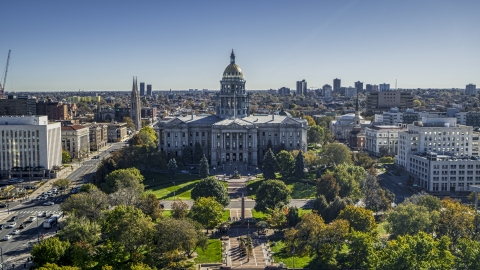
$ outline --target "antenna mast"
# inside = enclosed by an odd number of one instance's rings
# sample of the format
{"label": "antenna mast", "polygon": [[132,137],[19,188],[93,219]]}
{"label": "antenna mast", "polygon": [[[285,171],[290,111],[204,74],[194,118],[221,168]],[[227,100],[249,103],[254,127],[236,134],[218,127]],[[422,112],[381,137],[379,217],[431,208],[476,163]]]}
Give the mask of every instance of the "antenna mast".
{"label": "antenna mast", "polygon": [[10,56],[11,52],[11,50],[9,50],[7,60],[4,76],[3,82],[3,86],[1,83],[0,85],[1,97],[3,100],[4,96],[4,92],[7,76],[8,69]]}

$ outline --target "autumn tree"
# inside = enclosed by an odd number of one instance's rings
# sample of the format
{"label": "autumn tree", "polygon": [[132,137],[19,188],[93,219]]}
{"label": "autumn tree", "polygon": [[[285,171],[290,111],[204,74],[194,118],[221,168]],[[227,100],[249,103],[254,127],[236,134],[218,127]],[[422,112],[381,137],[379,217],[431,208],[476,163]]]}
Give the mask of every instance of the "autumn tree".
{"label": "autumn tree", "polygon": [[154,221],[158,219],[162,216],[163,210],[163,209],[160,202],[156,196],[152,193],[147,193],[149,194],[143,194],[136,203],[136,207],[142,211],[146,216],[148,216]]}
{"label": "autumn tree", "polygon": [[281,175],[284,179],[289,177],[293,174],[295,166],[295,159],[291,153],[287,151],[283,150],[276,155],[276,157],[278,170]]}
{"label": "autumn tree", "polygon": [[344,164],[351,164],[352,162],[351,154],[350,150],[346,145],[338,143],[330,143],[332,144],[325,145],[322,150],[321,155],[324,157],[325,163],[331,164],[335,166],[337,165]]}
{"label": "autumn tree", "polygon": [[182,219],[186,217],[189,209],[190,208],[187,203],[183,202],[183,201],[179,199],[173,202],[171,207],[172,209],[172,217],[176,219]]}
{"label": "autumn tree", "polygon": [[352,205],[347,205],[339,214],[337,218],[340,219],[344,219],[349,222],[350,226],[353,230],[368,233],[375,234],[376,232],[377,225],[372,211],[365,209],[361,207],[357,207]]}
{"label": "autumn tree", "polygon": [[317,196],[323,195],[327,201],[327,202],[331,202],[332,201],[338,196],[340,189],[340,187],[335,178],[331,173],[326,173],[328,174],[323,174],[322,177],[317,180],[316,186],[317,192]]}

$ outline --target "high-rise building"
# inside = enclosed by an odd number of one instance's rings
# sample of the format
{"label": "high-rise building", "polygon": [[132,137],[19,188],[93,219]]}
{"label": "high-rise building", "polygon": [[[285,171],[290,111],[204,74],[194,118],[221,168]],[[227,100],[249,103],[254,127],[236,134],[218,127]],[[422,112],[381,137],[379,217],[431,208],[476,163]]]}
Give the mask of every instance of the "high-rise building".
{"label": "high-rise building", "polygon": [[285,96],[290,95],[290,88],[284,87],[282,87],[278,89],[278,94],[282,96]]}
{"label": "high-rise building", "polygon": [[305,79],[304,80],[296,82],[296,91],[297,95],[302,95],[306,96],[307,94],[307,83]]}
{"label": "high-rise building", "polygon": [[372,92],[373,90],[373,86],[370,84],[366,84],[365,88],[366,92]]}
{"label": "high-rise building", "polygon": [[356,82],[355,83],[355,88],[357,89],[357,93],[359,93],[363,92],[363,82],[358,81]]}
{"label": "high-rise building", "polygon": [[332,86],[327,84],[325,84],[322,88],[322,93],[323,99],[331,99],[332,97]]}
{"label": "high-rise building", "polygon": [[367,113],[379,113],[387,109],[387,110],[393,107],[396,107],[400,109],[404,109],[413,108],[413,96],[410,92],[394,91],[386,91],[384,92],[372,92],[368,93],[366,101],[366,105]]}
{"label": "high-rise building", "polygon": [[339,92],[341,87],[341,80],[337,78],[333,80],[333,91],[335,92]]}
{"label": "high-rise building", "polygon": [[390,84],[383,83],[382,85],[381,83],[379,87],[380,91],[380,92],[389,91],[390,91]]}
{"label": "high-rise building", "polygon": [[148,96],[152,96],[152,86],[153,85],[149,84],[147,86],[147,91],[146,95]]}
{"label": "high-rise building", "polygon": [[468,95],[472,95],[476,94],[476,85],[472,84],[470,84],[466,85],[466,87],[465,94]]}
{"label": "high-rise building", "polygon": [[9,115],[13,116],[18,115],[36,115],[36,102],[37,102],[36,98],[32,98],[27,96],[19,96],[18,98],[12,95],[8,95],[7,99],[0,99],[0,115]]}
{"label": "high-rise building", "polygon": [[145,84],[144,82],[140,82],[140,95],[141,97],[145,96]]}
{"label": "high-rise building", "polygon": [[138,130],[137,131],[141,129],[141,120],[140,116],[141,114],[140,109],[141,111],[140,102],[140,97],[139,95],[137,81],[134,77],[132,90],[131,94],[130,109],[130,118],[131,118],[135,125],[135,130]]}
{"label": "high-rise building", "polygon": [[50,99],[46,100],[39,100],[36,104],[36,115],[47,115],[49,120],[65,120],[70,119],[70,116],[68,112],[68,105],[64,103],[60,102],[55,102]]}
{"label": "high-rise building", "polygon": [[[17,177],[28,177],[34,179],[41,179],[49,176],[48,173],[55,166],[61,166],[62,162],[61,148],[61,122],[49,123],[47,116],[25,116],[0,116],[0,140],[2,141],[3,153],[0,159],[0,173],[2,178]],[[22,169],[32,167],[34,170]],[[18,171],[11,170],[16,167]]]}

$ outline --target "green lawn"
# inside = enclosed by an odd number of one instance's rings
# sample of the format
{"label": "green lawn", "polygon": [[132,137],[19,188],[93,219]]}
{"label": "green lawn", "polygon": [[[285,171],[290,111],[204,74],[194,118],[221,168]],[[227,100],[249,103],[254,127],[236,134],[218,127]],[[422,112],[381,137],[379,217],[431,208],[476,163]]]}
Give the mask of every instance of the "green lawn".
{"label": "green lawn", "polygon": [[197,248],[196,253],[197,251],[197,256],[195,259],[195,263],[199,264],[202,263],[220,263],[222,262],[221,245],[221,241],[218,239],[209,239],[208,242],[208,248],[204,250]]}
{"label": "green lawn", "polygon": [[301,217],[305,214],[307,213],[311,213],[312,211],[312,209],[306,209],[301,208],[297,209],[299,210],[299,217]]}
{"label": "green lawn", "polygon": [[229,221],[230,215],[230,210],[224,210],[221,221],[222,223],[225,222]]}
{"label": "green lawn", "polygon": [[[292,199],[302,199],[315,198],[316,194],[316,189],[315,185],[311,185],[299,182],[285,181],[286,185],[289,187],[292,192],[291,195]],[[256,181],[251,181],[247,183],[247,187],[248,197],[255,199],[255,195],[257,190],[264,180],[254,180]]]}
{"label": "green lawn", "polygon": [[196,180],[187,182],[175,184],[168,182],[164,185],[159,186],[155,186],[151,188],[146,190],[146,192],[150,192],[154,194],[161,200],[172,200],[176,199],[189,200],[191,199],[191,191],[199,180]]}
{"label": "green lawn", "polygon": [[[283,240],[279,240],[278,242],[277,240],[275,246],[271,246],[271,249],[274,253],[274,259],[275,263],[283,262],[285,264],[290,268],[293,268],[293,262],[292,255],[287,253]],[[294,256],[295,266],[295,268],[303,268],[307,266],[308,266],[312,259],[312,258],[308,256],[302,257]]]}
{"label": "green lawn", "polygon": [[163,217],[171,217],[172,213],[172,211],[170,210],[164,210],[162,214]]}
{"label": "green lawn", "polygon": [[190,175],[191,174],[178,173],[174,176],[172,180],[170,179],[170,175],[166,173],[165,173],[152,172],[147,175],[145,175],[144,184],[146,186],[177,181],[195,180],[199,180],[200,178],[198,174],[194,174]]}
{"label": "green lawn", "polygon": [[388,239],[390,235],[390,234],[386,232],[385,225],[388,223],[385,221],[381,221],[383,222],[378,223],[377,228],[379,238],[384,239]]}
{"label": "green lawn", "polygon": [[253,218],[254,218],[258,221],[262,220],[266,221],[267,218],[267,214],[259,211],[254,210],[256,209],[251,209],[252,213]]}

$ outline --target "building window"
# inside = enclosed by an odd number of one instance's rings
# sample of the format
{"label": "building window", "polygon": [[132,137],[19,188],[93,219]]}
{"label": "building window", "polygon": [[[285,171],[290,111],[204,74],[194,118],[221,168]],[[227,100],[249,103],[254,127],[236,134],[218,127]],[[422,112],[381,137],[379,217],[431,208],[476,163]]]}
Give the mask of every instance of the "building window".
{"label": "building window", "polygon": [[167,132],[167,137],[170,137],[170,132]]}

